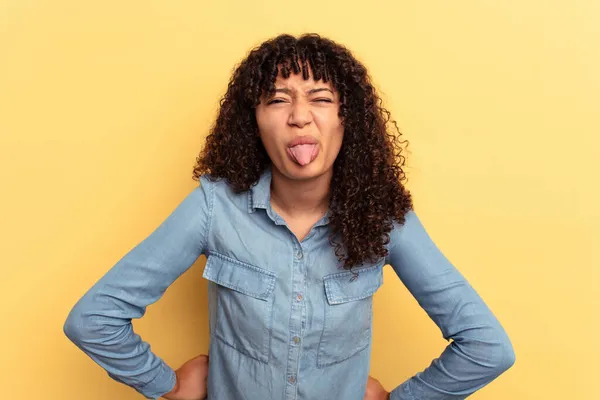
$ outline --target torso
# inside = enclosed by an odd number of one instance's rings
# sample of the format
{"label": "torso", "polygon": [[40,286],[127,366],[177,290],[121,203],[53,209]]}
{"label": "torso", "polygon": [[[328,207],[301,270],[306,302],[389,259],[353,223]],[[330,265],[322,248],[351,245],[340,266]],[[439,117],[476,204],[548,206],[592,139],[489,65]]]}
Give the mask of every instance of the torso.
{"label": "torso", "polygon": [[[208,380],[215,399],[295,399],[334,398],[338,395],[353,400],[362,399],[368,375],[371,337],[372,296],[382,284],[384,259],[362,266],[357,280],[354,272],[343,269],[329,241],[330,227],[322,210],[302,217],[292,218],[270,203],[267,195],[269,181],[262,180],[252,192],[234,195],[223,182],[216,184],[211,208],[212,220],[206,243],[207,262],[203,275],[209,282],[209,300],[211,335],[210,356],[213,373]],[[332,387],[330,382],[343,382],[342,387]]]}

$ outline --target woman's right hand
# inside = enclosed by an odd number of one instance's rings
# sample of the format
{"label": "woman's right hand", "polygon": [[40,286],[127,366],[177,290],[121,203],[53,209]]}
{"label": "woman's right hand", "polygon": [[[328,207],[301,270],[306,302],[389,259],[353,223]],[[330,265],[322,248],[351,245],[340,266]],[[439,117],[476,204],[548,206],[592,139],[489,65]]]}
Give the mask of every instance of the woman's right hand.
{"label": "woman's right hand", "polygon": [[184,363],[180,368],[175,371],[177,379],[175,386],[172,391],[164,395],[163,398],[169,400],[204,400],[207,396],[207,388],[208,366],[209,357],[206,355],[199,355]]}

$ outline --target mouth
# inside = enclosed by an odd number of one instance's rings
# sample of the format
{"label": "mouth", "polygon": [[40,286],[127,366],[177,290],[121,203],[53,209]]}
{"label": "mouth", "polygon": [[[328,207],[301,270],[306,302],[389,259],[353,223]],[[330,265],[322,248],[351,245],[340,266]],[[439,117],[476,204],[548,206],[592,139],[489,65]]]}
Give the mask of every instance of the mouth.
{"label": "mouth", "polygon": [[290,157],[293,161],[299,165],[304,166],[310,164],[318,156],[319,150],[318,142],[315,138],[307,136],[302,137],[298,137],[288,144],[287,152]]}

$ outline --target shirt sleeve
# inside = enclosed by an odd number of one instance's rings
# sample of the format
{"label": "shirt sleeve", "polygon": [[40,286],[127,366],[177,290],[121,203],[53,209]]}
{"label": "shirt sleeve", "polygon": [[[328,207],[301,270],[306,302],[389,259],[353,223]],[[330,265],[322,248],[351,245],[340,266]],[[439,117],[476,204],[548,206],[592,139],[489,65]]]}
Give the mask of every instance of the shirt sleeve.
{"label": "shirt sleeve", "polygon": [[391,400],[451,400],[463,399],[485,386],[514,364],[515,356],[511,343],[504,329],[480,296],[433,242],[415,212],[412,210],[407,214],[404,225],[396,225],[390,234],[389,253],[386,261],[390,264],[399,278],[438,327],[444,338],[450,342],[439,357],[433,360],[427,368],[409,379],[393,390],[390,397]]}
{"label": "shirt sleeve", "polygon": [[170,285],[192,265],[205,250],[212,210],[212,184],[203,176],[200,183],[151,234],[127,253],[79,299],[68,315],[63,329],[68,338],[107,372],[110,377],[133,388],[147,398],[156,399],[172,390],[176,380],[174,370],[150,350],[149,344],[133,331],[131,319],[143,317],[147,306],[159,300]]}

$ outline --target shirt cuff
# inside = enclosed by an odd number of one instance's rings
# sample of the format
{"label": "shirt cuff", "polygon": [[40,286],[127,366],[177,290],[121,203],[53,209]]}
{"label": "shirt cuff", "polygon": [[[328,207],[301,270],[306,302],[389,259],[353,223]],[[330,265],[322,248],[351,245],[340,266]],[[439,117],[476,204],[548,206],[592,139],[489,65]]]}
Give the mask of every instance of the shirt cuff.
{"label": "shirt cuff", "polygon": [[416,400],[414,396],[412,394],[408,386],[409,382],[408,380],[401,385],[394,389],[390,394],[390,400]]}
{"label": "shirt cuff", "polygon": [[134,387],[137,391],[148,399],[152,399],[154,400],[158,399],[163,395],[172,391],[176,383],[176,375],[174,370],[165,363],[161,361],[159,372],[153,380],[142,386]]}

